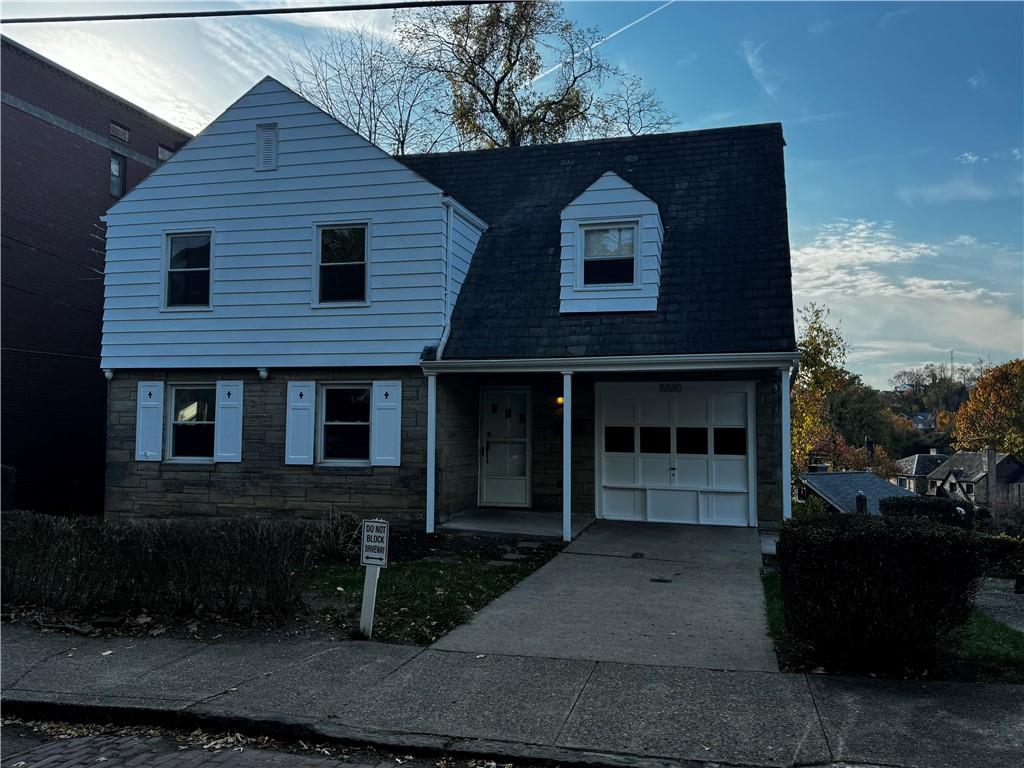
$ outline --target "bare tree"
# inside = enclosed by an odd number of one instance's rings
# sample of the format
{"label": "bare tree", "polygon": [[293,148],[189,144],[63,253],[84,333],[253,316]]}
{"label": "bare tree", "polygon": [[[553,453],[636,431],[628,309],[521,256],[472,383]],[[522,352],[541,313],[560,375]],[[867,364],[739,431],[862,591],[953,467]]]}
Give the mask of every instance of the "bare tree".
{"label": "bare tree", "polygon": [[588,137],[634,136],[669,131],[677,125],[677,118],[667,111],[653,89],[645,88],[641,79],[634,75],[619,75],[617,86],[595,103],[593,113],[588,119],[583,134]]}
{"label": "bare tree", "polygon": [[289,62],[290,73],[300,94],[373,143],[396,155],[456,148],[460,142],[447,110],[450,99],[448,85],[442,76],[418,64],[416,53],[392,42],[367,27],[349,31],[333,30],[322,44],[305,47],[304,56]]}

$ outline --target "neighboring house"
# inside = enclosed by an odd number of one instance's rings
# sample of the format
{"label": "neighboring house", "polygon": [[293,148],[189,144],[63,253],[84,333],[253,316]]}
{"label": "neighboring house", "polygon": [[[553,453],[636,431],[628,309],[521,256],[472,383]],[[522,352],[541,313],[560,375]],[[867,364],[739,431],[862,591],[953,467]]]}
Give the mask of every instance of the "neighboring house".
{"label": "neighboring house", "polygon": [[918,495],[911,491],[894,485],[883,478],[869,471],[855,471],[853,472],[812,472],[799,475],[799,481],[806,489],[808,493],[818,497],[838,511],[846,513],[856,513],[856,497],[862,493],[866,497],[868,514],[879,516],[879,501],[885,498],[903,496],[908,497]]}
{"label": "neighboring house", "polygon": [[2,91],[2,224],[2,363],[0,369],[5,504],[48,511],[100,513],[103,504],[104,428],[106,384],[98,369],[103,301],[103,233],[100,218],[107,209],[190,136],[14,42],[3,37],[0,64]]}
{"label": "neighboring house", "polygon": [[[940,489],[953,498],[963,498],[997,512],[1014,511],[1024,509],[1024,464],[1012,454],[998,453],[991,449],[977,452],[961,451],[948,458],[928,475],[929,494],[939,493]],[[989,481],[994,475],[994,482]]]}
{"label": "neighboring house", "polygon": [[929,412],[919,412],[906,417],[919,432],[931,432],[935,430],[936,424],[936,419],[934,414]]}
{"label": "neighboring house", "polygon": [[789,512],[789,376],[796,357],[781,129],[779,124],[462,153],[391,157],[271,78],[265,78],[109,212],[102,365],[110,377],[106,513],[122,517],[266,515],[315,518],[337,509],[434,525],[480,507],[549,514],[568,539],[572,514],[613,519],[747,526],[778,524]]}
{"label": "neighboring house", "polygon": [[941,454],[934,448],[927,454],[915,454],[895,461],[897,472],[890,482],[900,487],[922,495],[926,494],[929,488],[928,475],[949,457],[945,454]]}

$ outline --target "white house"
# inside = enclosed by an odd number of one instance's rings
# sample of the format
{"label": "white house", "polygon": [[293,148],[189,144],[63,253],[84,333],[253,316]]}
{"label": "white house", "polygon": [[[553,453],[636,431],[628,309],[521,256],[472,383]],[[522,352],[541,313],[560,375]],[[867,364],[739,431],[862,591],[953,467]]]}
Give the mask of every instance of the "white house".
{"label": "white house", "polygon": [[140,517],[262,515],[317,518],[334,509],[419,521],[428,528],[524,511],[569,539],[575,522],[601,518],[738,526],[774,525],[789,514],[789,380],[795,352],[781,126],[777,124],[476,152],[391,157],[269,77],[261,81],[108,212],[102,366],[110,380],[106,511],[109,516]]}

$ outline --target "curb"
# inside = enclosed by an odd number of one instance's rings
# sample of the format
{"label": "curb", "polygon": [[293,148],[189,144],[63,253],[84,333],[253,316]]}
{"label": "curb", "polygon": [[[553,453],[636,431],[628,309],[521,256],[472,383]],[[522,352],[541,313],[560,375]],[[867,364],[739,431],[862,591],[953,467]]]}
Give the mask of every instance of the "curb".
{"label": "curb", "polygon": [[750,768],[750,764],[744,764],[645,757],[627,754],[597,752],[524,743],[441,736],[429,734],[365,729],[344,724],[278,716],[274,718],[187,708],[161,708],[112,704],[48,701],[4,695],[1,700],[5,714],[30,719],[88,723],[116,723],[128,725],[146,725],[191,730],[198,728],[235,731],[252,736],[264,735],[288,741],[308,741],[406,752],[428,757],[442,755],[549,766],[568,765],[584,768],[704,768],[719,766],[734,768]]}

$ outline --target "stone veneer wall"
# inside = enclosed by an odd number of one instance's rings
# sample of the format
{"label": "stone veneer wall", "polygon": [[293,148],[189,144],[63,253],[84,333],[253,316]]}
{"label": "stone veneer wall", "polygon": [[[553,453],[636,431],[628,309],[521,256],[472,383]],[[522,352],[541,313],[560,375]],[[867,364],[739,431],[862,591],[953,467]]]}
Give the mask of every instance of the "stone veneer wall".
{"label": "stone veneer wall", "polygon": [[[245,515],[279,518],[321,518],[333,510],[378,515],[391,520],[424,520],[425,508],[426,381],[419,368],[370,368],[362,369],[271,369],[268,380],[259,380],[255,370],[116,371],[108,395],[105,512],[109,518],[235,517]],[[287,381],[364,382],[375,380],[400,380],[402,384],[402,455],[400,467],[293,466],[284,464]],[[241,463],[191,464],[164,462],[136,462],[134,458],[137,384],[138,380],[170,382],[212,382],[218,379],[244,381],[243,447]]]}

